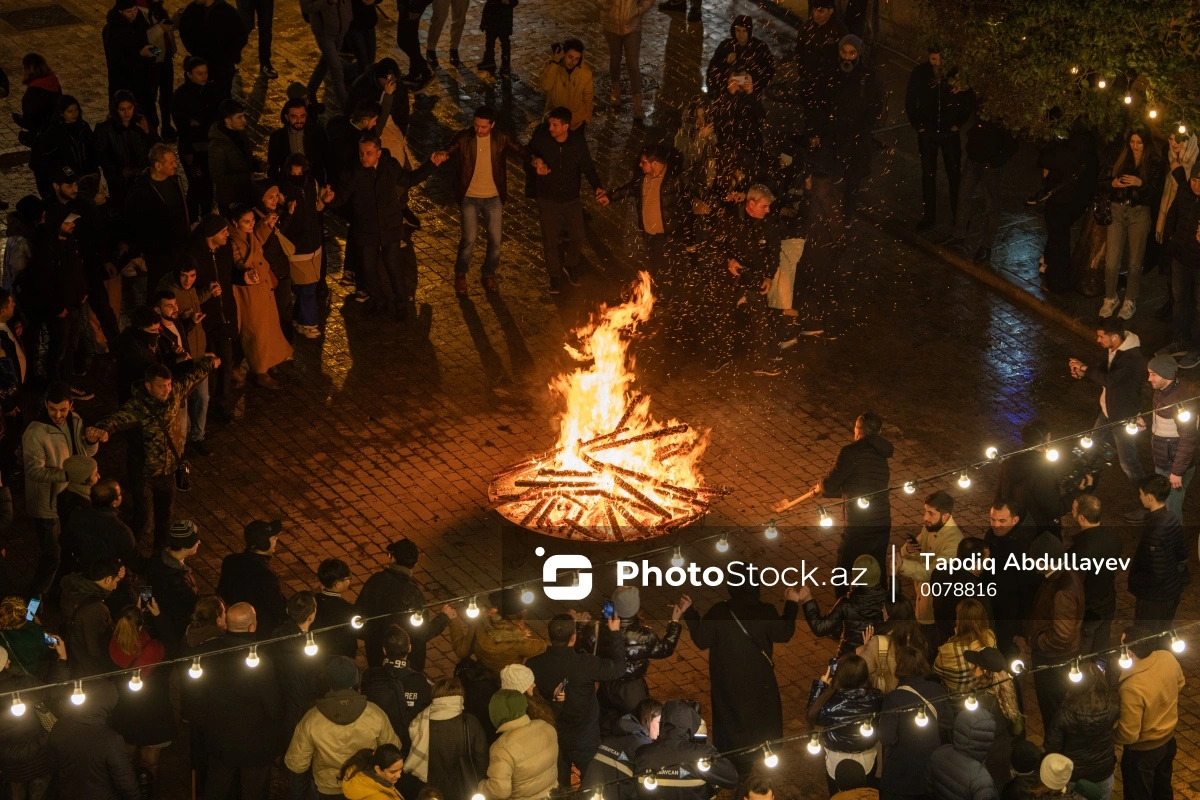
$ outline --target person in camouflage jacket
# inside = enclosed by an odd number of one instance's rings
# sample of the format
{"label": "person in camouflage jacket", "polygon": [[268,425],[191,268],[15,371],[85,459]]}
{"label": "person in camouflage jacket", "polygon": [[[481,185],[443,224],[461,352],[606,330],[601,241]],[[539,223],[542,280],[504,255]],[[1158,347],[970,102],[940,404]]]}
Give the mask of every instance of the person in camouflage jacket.
{"label": "person in camouflage jacket", "polygon": [[[109,434],[140,427],[142,442],[140,471],[140,480],[130,481],[136,485],[140,482],[148,506],[152,509],[155,548],[165,542],[171,522],[177,486],[175,476],[186,443],[187,421],[187,397],[221,363],[215,355],[208,354],[196,360],[192,369],[174,379],[170,369],[158,364],[147,369],[145,382],[134,390],[132,398],[93,427],[106,442]],[[134,531],[140,537],[145,537],[146,531]]]}

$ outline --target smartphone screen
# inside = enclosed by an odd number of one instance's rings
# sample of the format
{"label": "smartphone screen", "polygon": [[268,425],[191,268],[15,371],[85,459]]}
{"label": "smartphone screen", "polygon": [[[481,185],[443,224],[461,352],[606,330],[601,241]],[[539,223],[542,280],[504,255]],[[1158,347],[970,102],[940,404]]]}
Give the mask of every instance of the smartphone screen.
{"label": "smartphone screen", "polygon": [[58,640],[56,637],[49,634],[44,634],[44,639],[46,644],[50,646],[57,646]]}
{"label": "smartphone screen", "polygon": [[28,601],[26,619],[28,621],[33,621],[41,602],[39,598],[33,598]]}
{"label": "smartphone screen", "polygon": [[611,619],[615,613],[615,609],[614,605],[612,601],[605,601],[603,605],[603,614],[606,619]]}
{"label": "smartphone screen", "polygon": [[140,589],[139,594],[140,598],[143,603],[147,603],[151,600],[153,596],[152,587],[144,587]]}
{"label": "smartphone screen", "polygon": [[829,660],[829,672],[831,680],[836,673],[837,668],[839,659],[835,656]]}

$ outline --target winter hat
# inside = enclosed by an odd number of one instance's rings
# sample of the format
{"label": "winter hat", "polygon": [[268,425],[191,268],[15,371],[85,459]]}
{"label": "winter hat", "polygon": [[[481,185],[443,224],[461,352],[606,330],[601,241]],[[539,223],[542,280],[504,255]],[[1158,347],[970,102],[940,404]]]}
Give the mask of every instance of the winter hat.
{"label": "winter hat", "polygon": [[244,541],[248,548],[258,551],[266,551],[270,549],[270,539],[281,534],[283,527],[281,521],[277,520],[268,521],[260,520],[255,520],[245,526],[244,531]]}
{"label": "winter hat", "polygon": [[217,214],[210,214],[200,221],[196,229],[204,238],[211,238],[217,236],[222,231],[228,229],[228,224],[224,218]]}
{"label": "winter hat", "polygon": [[1064,790],[1071,778],[1074,766],[1072,761],[1063,755],[1056,753],[1049,753],[1043,760],[1040,768],[1039,775],[1041,782],[1047,787],[1053,790],[1060,791]]}
{"label": "winter hat", "polygon": [[618,617],[625,619],[634,618],[640,610],[640,593],[636,586],[623,586],[617,588],[612,595],[612,600],[615,612]]}
{"label": "winter hat", "polygon": [[969,650],[964,652],[963,656],[967,662],[980,667],[986,671],[994,673],[1003,672],[1008,668],[1003,655],[997,648],[990,647],[979,650]]}
{"label": "winter hat", "polygon": [[403,537],[388,545],[386,549],[393,557],[396,563],[402,566],[410,568],[416,565],[419,558],[420,552],[418,546],[409,539]]}
{"label": "winter hat", "polygon": [[1036,772],[1043,754],[1036,744],[1026,739],[1022,739],[1013,744],[1010,759],[1012,769],[1019,775],[1030,775]]}
{"label": "winter hat", "polygon": [[846,758],[839,762],[835,770],[834,780],[840,793],[864,787],[867,780],[864,768],[859,762],[852,759]]}
{"label": "winter hat", "polygon": [[528,708],[528,701],[524,694],[511,689],[501,689],[494,694],[489,702],[489,717],[493,725],[497,728],[506,723],[526,715]]}
{"label": "winter hat", "polygon": [[304,84],[294,81],[287,86],[286,93],[286,97],[290,100],[307,100],[308,96],[307,88]]}
{"label": "winter hat", "polygon": [[325,668],[326,678],[331,690],[339,690],[352,689],[357,686],[359,678],[358,670],[354,661],[344,656],[337,656],[328,661]]}
{"label": "winter hat", "polygon": [[169,529],[166,546],[170,550],[188,550],[200,540],[193,521],[184,519],[173,522]]}
{"label": "winter hat", "polygon": [[67,475],[69,483],[74,484],[85,485],[97,470],[97,461],[89,456],[74,455],[68,457],[63,463],[63,468]]}
{"label": "winter hat", "polygon": [[531,669],[522,664],[512,664],[503,668],[500,673],[501,688],[516,691],[523,694],[536,682]]}
{"label": "winter hat", "polygon": [[853,34],[848,34],[839,39],[838,46],[839,51],[844,45],[849,44],[853,46],[861,56],[863,49],[863,43],[861,38]]}
{"label": "winter hat", "polygon": [[1102,800],[1104,794],[1099,786],[1092,781],[1084,780],[1080,780],[1074,784],[1074,791],[1085,800]]}
{"label": "winter hat", "polygon": [[[881,577],[881,570],[878,561],[872,556],[863,554],[856,558],[853,565],[855,571],[852,574],[856,586],[874,587],[878,585]],[[866,570],[860,577],[858,570]]]}
{"label": "winter hat", "polygon": [[1150,359],[1147,365],[1148,370],[1153,372],[1166,380],[1174,380],[1178,373],[1179,367],[1178,363],[1174,357],[1165,353],[1164,355],[1157,355]]}

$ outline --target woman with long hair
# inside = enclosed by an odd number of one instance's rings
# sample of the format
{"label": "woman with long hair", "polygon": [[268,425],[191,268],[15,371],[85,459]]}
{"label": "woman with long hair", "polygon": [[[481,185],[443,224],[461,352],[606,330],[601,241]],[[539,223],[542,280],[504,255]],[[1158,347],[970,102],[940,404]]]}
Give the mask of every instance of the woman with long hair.
{"label": "woman with long hair", "polygon": [[437,786],[448,798],[467,798],[475,792],[475,786],[466,784],[467,777],[460,765],[469,763],[480,781],[486,776],[489,757],[489,741],[484,727],[474,715],[464,710],[464,686],[458,678],[453,676],[439,680],[433,684],[431,705],[418,714],[409,727],[412,744],[404,768],[406,779],[411,778],[414,783],[413,789],[422,784]]}
{"label": "woman with long hair", "polygon": [[266,231],[262,243],[263,254],[271,270],[271,281],[282,333],[290,344],[293,339],[292,321],[294,300],[291,275],[290,258],[296,251],[295,245],[282,231],[294,205],[286,200],[278,184],[270,181],[264,181],[255,186],[260,197],[255,210],[258,221],[256,228]]}
{"label": "woman with long hair", "polygon": [[108,118],[96,126],[95,133],[96,157],[109,186],[110,194],[119,207],[123,208],[128,190],[135,177],[149,166],[149,150],[159,139],[152,131],[146,118],[139,111],[135,96],[129,90],[119,90],[114,93],[110,102]]}
{"label": "woman with long hair", "polygon": [[939,648],[933,669],[951,694],[967,691],[974,682],[972,668],[963,655],[967,652],[996,647],[996,638],[984,607],[978,600],[968,599],[959,601],[954,635]]}
{"label": "woman with long hair", "polygon": [[987,711],[995,721],[995,732],[993,744],[985,760],[984,765],[997,786],[1003,786],[1010,778],[1011,754],[1014,740],[1024,736],[1024,717],[1019,706],[1014,679],[1007,671],[1007,665],[1003,654],[993,646],[978,650],[969,650],[963,655],[971,668],[972,681],[963,691],[974,690],[980,708]]}
{"label": "woman with long hair", "polygon": [[51,652],[46,648],[45,631],[38,616],[28,619],[28,605],[23,597],[12,595],[0,599],[0,647],[8,653],[9,673],[40,678],[44,676]]}
{"label": "woman with long hair", "polygon": [[22,58],[23,76],[22,83],[27,87],[21,101],[22,112],[15,120],[23,130],[18,136],[20,143],[31,148],[37,138],[51,121],[59,98],[63,94],[59,80],[43,56],[37,53],[28,53]]}
{"label": "woman with long hair", "polygon": [[252,206],[236,205],[229,211],[230,239],[234,260],[234,293],[237,304],[240,339],[254,382],[263,388],[278,389],[281,385],[267,372],[292,356],[292,348],[283,336],[273,289],[273,274],[263,251],[263,243],[273,234],[274,214],[260,219]]}
{"label": "woman with long hair", "polygon": [[148,602],[139,600],[137,605],[125,608],[115,625],[109,647],[109,656],[119,669],[139,668],[130,679],[120,678],[116,683],[119,694],[117,705],[108,722],[125,740],[132,756],[136,755],[139,779],[143,786],[152,786],[157,775],[160,750],[171,743],[176,734],[175,720],[169,692],[170,670],[155,667],[166,658],[165,645],[147,628],[147,623],[162,620],[157,602],[152,597]]}
{"label": "woman with long hair", "polygon": [[1047,752],[1060,753],[1073,762],[1072,782],[1087,780],[1097,784],[1102,792],[1102,800],[1108,800],[1112,790],[1116,761],[1115,752],[1114,725],[1120,714],[1120,707],[1106,678],[1094,662],[1089,661],[1081,665],[1083,681],[1070,684],[1068,694],[1045,732],[1044,745]]}
{"label": "woman with long hair", "polygon": [[873,719],[881,709],[883,694],[870,685],[869,673],[866,662],[859,656],[852,654],[841,657],[834,667],[828,668],[822,678],[813,681],[808,704],[807,720],[810,725],[824,729],[820,735],[820,742],[824,746],[827,783],[831,796],[838,791],[834,777],[838,763],[848,759],[857,761],[869,777],[868,786],[877,788],[878,780],[874,777],[878,752],[876,740],[873,736],[865,736],[858,725],[837,726],[850,722],[863,722]]}
{"label": "woman with long hair", "polygon": [[358,751],[343,764],[339,776],[342,793],[348,800],[404,800],[395,785],[402,775],[404,764],[400,748],[387,742],[374,749],[366,748]]}
{"label": "woman with long hair", "polygon": [[[894,648],[892,655],[895,665],[896,688],[884,695],[878,733],[882,754],[880,796],[889,800],[912,800],[927,796],[930,757],[944,739],[949,740],[953,729],[954,711],[944,689],[930,674],[930,666],[922,635],[916,642],[922,646],[902,645]],[[924,714],[925,724],[917,724],[920,712]]]}
{"label": "woman with long hair", "polygon": [[34,173],[39,193],[44,197],[53,197],[52,177],[59,167],[68,167],[74,171],[77,177],[99,172],[99,163],[96,156],[94,134],[92,128],[84,119],[79,101],[71,95],[62,95],[58,100],[51,120],[32,148],[30,167]]}
{"label": "woman with long hair", "polygon": [[913,603],[901,594],[894,602],[884,604],[884,622],[877,633],[873,626],[867,626],[863,632],[863,644],[855,651],[867,664],[872,685],[884,693],[893,691],[898,683],[895,670],[897,650],[904,647],[912,647],[923,653],[928,662],[930,645],[916,618]]}
{"label": "woman with long hair", "polygon": [[[1127,134],[1120,154],[1114,162],[1102,191],[1108,197],[1112,220],[1107,227],[1105,285],[1106,293],[1099,314],[1100,318],[1109,318],[1115,313],[1123,320],[1131,319],[1135,311],[1147,242],[1153,223],[1152,205],[1160,201],[1164,176],[1163,164],[1156,144],[1146,130],[1138,129]],[[1128,254],[1128,274],[1124,302],[1119,302],[1117,291],[1122,262]]]}

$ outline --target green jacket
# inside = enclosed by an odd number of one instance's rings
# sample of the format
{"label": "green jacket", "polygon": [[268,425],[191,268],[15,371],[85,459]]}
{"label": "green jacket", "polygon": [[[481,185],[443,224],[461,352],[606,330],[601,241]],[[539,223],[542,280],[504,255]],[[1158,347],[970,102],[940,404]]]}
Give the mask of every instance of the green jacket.
{"label": "green jacket", "polygon": [[[213,358],[207,356],[196,360],[195,365],[186,373],[174,380],[171,392],[166,401],[160,401],[149,394],[143,384],[136,387],[131,398],[116,411],[97,423],[96,427],[112,433],[140,426],[143,440],[146,475],[151,476],[173,475],[178,465],[176,454],[182,454],[186,443],[187,397],[200,382],[206,379],[213,368]],[[175,446],[173,451],[166,437],[169,431]]]}

